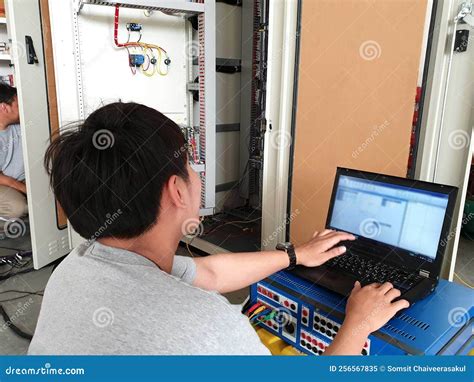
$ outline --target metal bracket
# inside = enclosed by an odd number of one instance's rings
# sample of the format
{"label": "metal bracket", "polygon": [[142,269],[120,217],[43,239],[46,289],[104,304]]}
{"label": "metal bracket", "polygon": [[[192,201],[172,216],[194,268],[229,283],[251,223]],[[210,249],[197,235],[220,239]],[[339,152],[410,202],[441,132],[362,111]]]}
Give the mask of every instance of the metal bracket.
{"label": "metal bracket", "polygon": [[474,28],[474,17],[473,13],[474,9],[474,6],[471,0],[468,0],[461,4],[460,10],[458,14],[453,21],[462,23],[463,22],[469,25]]}
{"label": "metal bracket", "polygon": [[216,0],[217,3],[224,3],[230,5],[238,6],[242,6],[242,0]]}
{"label": "metal bracket", "polygon": [[73,5],[74,11],[78,16],[80,12],[82,10],[83,6],[84,5],[83,0],[75,0]]}

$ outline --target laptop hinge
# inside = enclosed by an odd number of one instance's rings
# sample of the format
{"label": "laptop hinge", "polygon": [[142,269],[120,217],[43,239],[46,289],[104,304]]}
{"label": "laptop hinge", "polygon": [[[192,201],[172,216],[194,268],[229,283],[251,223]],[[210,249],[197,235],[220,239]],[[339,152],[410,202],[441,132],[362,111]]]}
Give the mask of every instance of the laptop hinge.
{"label": "laptop hinge", "polygon": [[429,278],[430,274],[430,272],[429,271],[423,270],[422,269],[419,271],[419,275],[426,278]]}

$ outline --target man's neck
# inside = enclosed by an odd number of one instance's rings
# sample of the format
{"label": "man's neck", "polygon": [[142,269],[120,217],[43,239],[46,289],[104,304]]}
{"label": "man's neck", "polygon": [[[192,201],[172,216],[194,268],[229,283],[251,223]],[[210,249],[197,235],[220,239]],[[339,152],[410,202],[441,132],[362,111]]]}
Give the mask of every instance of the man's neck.
{"label": "man's neck", "polygon": [[176,230],[169,225],[164,227],[158,222],[151,230],[139,237],[131,239],[125,239],[109,238],[99,239],[99,242],[112,247],[119,248],[134,252],[145,257],[153,262],[162,270],[170,274],[172,267],[175,253],[182,235],[179,228]]}
{"label": "man's neck", "polygon": [[9,127],[11,123],[7,121],[5,121],[0,119],[0,131],[4,131],[5,130]]}

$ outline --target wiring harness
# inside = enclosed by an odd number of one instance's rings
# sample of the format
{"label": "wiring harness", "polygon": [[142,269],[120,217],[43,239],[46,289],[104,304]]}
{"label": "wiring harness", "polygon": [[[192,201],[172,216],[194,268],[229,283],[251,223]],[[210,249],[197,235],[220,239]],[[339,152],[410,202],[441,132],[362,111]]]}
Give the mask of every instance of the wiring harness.
{"label": "wiring harness", "polygon": [[[120,6],[118,3],[115,7],[114,30],[114,43],[117,48],[122,48],[127,49],[129,66],[132,74],[136,74],[137,70],[139,70],[146,76],[151,77],[157,73],[162,76],[166,76],[168,74],[171,61],[165,49],[157,45],[144,42],[141,42],[142,34],[142,28],[141,24],[135,23],[127,23],[126,28],[128,32],[128,36],[127,41],[122,43],[118,41],[118,36],[120,9]],[[138,39],[135,41],[130,41],[132,33],[138,34]]]}
{"label": "wiring harness", "polygon": [[250,306],[247,302],[242,311],[249,319],[250,323],[255,326],[261,322],[264,322],[272,320],[278,314],[277,310],[272,309],[260,302],[258,302]]}

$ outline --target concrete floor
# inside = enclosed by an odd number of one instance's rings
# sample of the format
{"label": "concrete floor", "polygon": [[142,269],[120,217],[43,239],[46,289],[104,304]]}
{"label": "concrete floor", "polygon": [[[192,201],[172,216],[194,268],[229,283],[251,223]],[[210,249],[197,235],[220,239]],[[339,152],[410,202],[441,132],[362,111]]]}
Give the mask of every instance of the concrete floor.
{"label": "concrete floor", "polygon": [[[24,295],[23,293],[9,292],[7,291],[14,290],[33,292],[43,291],[52,271],[51,265],[40,270],[14,276],[4,281],[0,282],[0,300],[1,304],[9,316],[12,322],[23,331],[27,333],[34,333],[35,328],[41,305],[41,296],[33,295]],[[26,354],[29,344],[29,340],[24,339],[15,334],[8,326],[2,318],[0,318],[0,354],[4,355],[9,354]],[[11,301],[6,301],[20,296],[25,296]]]}
{"label": "concrete floor", "polygon": [[[41,303],[41,296],[29,295],[13,301],[1,303],[14,323],[24,331],[29,333],[33,333],[36,325]],[[21,296],[21,294],[14,292],[6,292],[12,289],[26,291],[43,291],[52,271],[52,266],[37,271],[33,271],[29,273],[18,275],[0,283],[0,302],[9,299]],[[456,272],[463,280],[474,286],[474,241],[462,238],[460,244]],[[11,354],[24,354],[27,352],[29,341],[19,337],[8,328],[4,326],[4,321],[0,317],[0,354],[4,355]],[[242,304],[249,295],[248,287],[244,289],[231,293],[225,295],[232,304]],[[185,248],[179,248],[177,254],[182,255],[189,255]]]}

